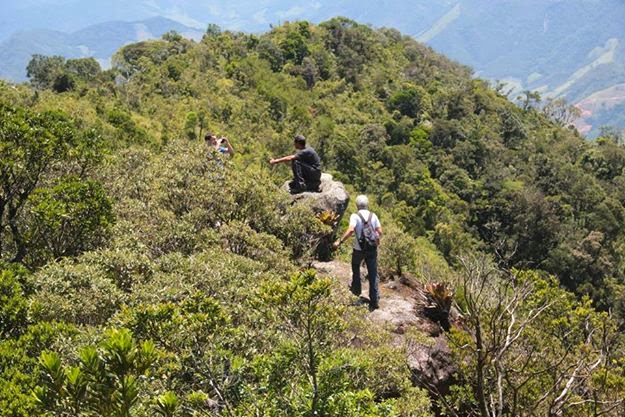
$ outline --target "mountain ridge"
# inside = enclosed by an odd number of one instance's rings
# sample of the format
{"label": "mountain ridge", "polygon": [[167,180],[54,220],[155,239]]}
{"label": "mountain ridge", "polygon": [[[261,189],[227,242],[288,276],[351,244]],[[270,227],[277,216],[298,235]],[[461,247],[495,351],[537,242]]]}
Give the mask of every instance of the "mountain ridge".
{"label": "mountain ridge", "polygon": [[159,16],[146,19],[128,22],[120,21],[101,22],[69,33],[46,29],[30,30],[16,33],[0,44],[0,76],[17,82],[26,81],[26,67],[33,54],[49,55],[60,55],[66,58],[95,57],[103,68],[110,68],[110,57],[123,45],[138,41],[157,38],[169,31],[174,30],[189,38],[200,39],[203,33],[175,21]]}
{"label": "mountain ridge", "polygon": [[[625,147],[612,135],[588,142],[559,118],[531,105],[519,107],[482,80],[472,78],[471,71],[396,30],[373,28],[342,17],[315,25],[304,22],[287,23],[260,35],[213,30],[197,42],[173,35],[123,46],[112,69],[103,72],[89,60],[37,59],[32,84],[0,83],[0,172],[5,210],[0,222],[0,417],[29,417],[35,415],[213,416],[428,417],[447,415],[487,415],[487,407],[516,415],[560,415],[622,417],[625,410],[624,338],[625,314]],[[298,204],[280,185],[292,174],[286,165],[270,166],[269,158],[293,153],[293,136],[302,132],[318,152],[325,172],[333,174],[351,195],[365,193],[384,230],[377,257],[384,301],[371,313],[345,287],[350,275],[350,246],[335,251],[333,264],[315,263],[316,249],[333,241],[349,225],[334,211],[317,212],[305,201]],[[207,130],[228,138],[237,153],[222,156],[202,140]],[[346,212],[357,211],[353,198]]]}

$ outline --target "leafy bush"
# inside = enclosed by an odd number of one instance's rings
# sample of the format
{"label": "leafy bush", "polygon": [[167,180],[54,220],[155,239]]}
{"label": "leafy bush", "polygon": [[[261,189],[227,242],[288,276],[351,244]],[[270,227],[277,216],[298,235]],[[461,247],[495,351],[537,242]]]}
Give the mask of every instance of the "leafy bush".
{"label": "leafy bush", "polygon": [[68,259],[47,266],[36,273],[34,277],[37,287],[36,292],[33,297],[33,317],[39,320],[60,320],[70,323],[95,325],[105,323],[120,307],[125,299],[125,295],[103,269],[96,266],[78,263]]}
{"label": "leafy bush", "polygon": [[13,271],[7,270],[0,271],[0,340],[15,337],[21,334],[28,324],[28,301],[18,279]]}
{"label": "leafy bush", "polygon": [[58,259],[62,257],[76,256],[85,251],[94,249],[103,244],[106,239],[110,228],[113,222],[112,205],[100,184],[93,181],[81,181],[75,178],[68,178],[62,180],[52,188],[35,190],[29,200],[31,214],[27,237],[32,252],[29,256],[31,264],[44,263],[49,260]]}
{"label": "leafy bush", "polygon": [[122,417],[131,415],[131,410],[139,400],[141,377],[145,375],[156,360],[157,354],[153,343],[148,341],[138,345],[134,339],[132,333],[125,329],[111,330],[100,346],[100,350],[94,346],[85,347],[80,353],[78,366],[72,367],[64,366],[57,352],[42,352],[40,359],[42,382],[34,391],[34,395],[42,410],[63,415],[80,415],[89,413]]}
{"label": "leafy bush", "polygon": [[384,235],[382,244],[380,245],[379,256],[379,267],[381,271],[389,271],[390,275],[400,277],[406,272],[414,272],[415,266],[417,245],[414,239],[392,223],[384,225]]}

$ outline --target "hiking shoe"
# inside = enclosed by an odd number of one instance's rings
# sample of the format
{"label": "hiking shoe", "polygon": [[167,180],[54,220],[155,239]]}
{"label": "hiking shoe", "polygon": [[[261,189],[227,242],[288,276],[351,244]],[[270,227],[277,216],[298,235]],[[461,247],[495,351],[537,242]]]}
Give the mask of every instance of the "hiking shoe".
{"label": "hiking shoe", "polygon": [[294,195],[296,194],[300,194],[306,191],[305,189],[297,186],[290,186],[289,189],[290,194]]}
{"label": "hiking shoe", "polygon": [[289,190],[291,194],[299,194],[307,191],[305,185],[306,184],[299,184],[293,181],[289,183]]}
{"label": "hiking shoe", "polygon": [[369,304],[369,311],[372,312],[378,309],[379,309],[379,304]]}

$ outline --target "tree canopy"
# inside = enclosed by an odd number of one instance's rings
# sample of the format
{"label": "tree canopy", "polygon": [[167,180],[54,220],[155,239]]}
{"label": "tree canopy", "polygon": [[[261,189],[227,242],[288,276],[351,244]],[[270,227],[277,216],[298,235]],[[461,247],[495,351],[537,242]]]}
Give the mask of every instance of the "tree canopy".
{"label": "tree canopy", "polygon": [[[540,97],[530,93],[519,107],[463,67],[393,29],[376,29],[339,17],[319,25],[302,22],[286,23],[260,35],[223,31],[212,25],[197,43],[174,33],[123,47],[114,57],[112,69],[103,71],[93,59],[34,56],[28,68],[31,85],[0,86],[0,416],[54,415],[177,416],[453,416],[623,415],[623,340],[625,277],[625,148],[609,134],[591,143],[566,126],[574,114],[566,104],[556,100],[540,105]],[[307,205],[293,205],[279,186],[289,174],[286,168],[269,168],[269,156],[290,152],[295,133],[303,133],[322,158],[323,168],[345,183],[350,191],[368,194],[388,233],[380,252],[381,276],[446,283],[430,287],[462,314],[461,323],[443,335],[457,366],[453,386],[438,392],[406,367],[406,346],[397,346],[397,334],[373,325],[332,280],[308,270],[315,243],[333,232]],[[210,154],[201,138],[206,131],[229,137],[238,150],[233,159]]]}

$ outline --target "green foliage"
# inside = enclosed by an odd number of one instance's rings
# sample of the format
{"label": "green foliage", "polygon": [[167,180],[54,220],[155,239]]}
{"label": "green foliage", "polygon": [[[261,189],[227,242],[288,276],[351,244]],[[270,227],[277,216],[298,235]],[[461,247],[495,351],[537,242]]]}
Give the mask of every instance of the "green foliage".
{"label": "green foliage", "polygon": [[[90,162],[95,156],[98,143],[97,136],[79,133],[71,120],[61,112],[34,113],[21,108],[15,108],[0,103],[0,130],[2,131],[0,153],[0,182],[2,186],[2,194],[0,198],[0,258],[22,262],[31,250],[28,243],[29,223],[34,218],[24,210],[31,197],[37,194],[44,210],[44,195],[56,198],[62,195],[57,195],[65,186],[48,191],[35,191],[47,179],[63,173],[84,173]],[[108,206],[102,191],[98,189],[96,198],[84,193],[79,193],[66,202],[63,213],[58,210],[62,207],[57,206],[56,215],[65,215],[89,213],[89,204],[95,203],[104,217]],[[73,224],[71,230],[62,230],[63,239],[74,239],[80,225],[69,221],[64,224]],[[96,183],[90,183],[89,188],[96,190]],[[98,217],[94,223],[102,223]],[[50,213],[49,221],[55,214]],[[62,226],[47,224],[52,227]]]}
{"label": "green foliage", "polygon": [[402,277],[406,271],[414,271],[416,259],[417,244],[413,238],[394,224],[384,224],[384,244],[380,246],[379,253],[379,266],[381,270],[389,271],[390,275],[398,277]]}
{"label": "green foliage", "polygon": [[500,410],[508,410],[513,415],[556,415],[566,409],[574,415],[589,416],[601,412],[609,413],[621,403],[615,395],[623,385],[621,361],[612,357],[612,350],[621,344],[616,341],[618,330],[614,322],[608,320],[606,314],[594,311],[588,299],[576,300],[571,294],[560,288],[552,277],[545,278],[533,271],[512,271],[512,276],[507,276],[482,259],[466,258],[462,260],[464,271],[460,283],[459,306],[471,333],[467,333],[459,329],[452,332],[451,341],[459,368],[459,386],[445,403],[449,410],[469,409],[481,413],[496,413]]}
{"label": "green foliage", "polygon": [[198,123],[198,117],[197,113],[193,112],[189,112],[186,117],[185,126],[185,132],[187,137],[191,140],[197,139],[198,138],[196,132],[196,127]]}
{"label": "green foliage", "polygon": [[155,410],[159,416],[160,415],[164,417],[174,417],[178,404],[178,400],[174,392],[169,391],[164,394],[157,399],[156,404],[156,408]]}
{"label": "green foliage", "polygon": [[35,87],[40,89],[51,88],[57,79],[61,74],[65,61],[64,57],[58,56],[49,57],[41,55],[33,55],[33,56],[27,67],[27,75]]}
{"label": "green foliage", "polygon": [[[282,51],[282,56],[287,60],[291,61],[297,65],[301,64],[304,58],[310,54],[306,41],[301,29],[298,31],[289,31],[284,40],[279,44]],[[305,22],[301,22],[298,24],[301,28]]]}
{"label": "green foliage", "polygon": [[[336,335],[345,328],[341,308],[330,299],[330,279],[317,278],[313,270],[294,274],[288,282],[275,281],[261,287],[255,304],[265,319],[278,325],[268,333],[276,332],[271,353],[255,359],[254,369],[266,391],[262,397],[252,397],[256,400],[255,408],[265,415],[324,415],[328,416],[361,415],[379,416],[392,414],[393,406],[389,404],[376,404],[376,399],[392,397],[405,389],[409,377],[402,373],[402,356],[388,350],[366,354],[351,350],[339,350]],[[423,412],[427,413],[428,403],[422,396]],[[290,371],[288,375],[282,373],[287,367]]]}
{"label": "green foliage", "polygon": [[74,75],[83,80],[93,81],[98,76],[101,71],[100,65],[95,58],[89,57],[90,58],[69,59],[66,61],[65,66],[68,72]]}
{"label": "green foliage", "polygon": [[33,298],[33,316],[39,320],[58,320],[78,324],[104,324],[121,305],[125,297],[124,293],[108,275],[105,271],[96,266],[82,263],[77,264],[69,258],[56,263],[50,264],[37,272],[34,279],[37,284],[37,291]]}
{"label": "green foliage", "polygon": [[[199,43],[169,32],[162,39],[127,45],[114,56],[112,70],[101,71],[94,60],[37,56],[28,67],[32,86],[0,86],[0,260],[21,262],[33,269],[31,276],[7,266],[0,289],[2,334],[0,345],[0,415],[36,415],[31,389],[38,383],[34,365],[46,345],[59,356],[46,356],[50,393],[61,391],[49,405],[68,415],[86,414],[275,416],[316,415],[429,416],[429,401],[422,390],[412,388],[403,350],[388,347],[399,337],[362,319],[360,311],[344,307],[340,293],[329,281],[304,271],[284,280],[303,264],[312,264],[318,243],[330,237],[336,220],[328,213],[317,216],[304,204],[294,204],[278,186],[290,174],[286,167],[269,168],[266,162],[272,156],[292,152],[292,135],[303,132],[322,157],[323,167],[353,190],[374,196],[385,231],[379,259],[382,275],[445,283],[466,275],[463,254],[490,254],[502,269],[536,269],[510,276],[487,272],[479,301],[469,283],[454,288],[463,320],[449,335],[458,367],[457,384],[444,399],[438,392],[433,399],[450,414],[486,415],[479,406],[502,407],[490,415],[589,415],[590,406],[601,407],[622,396],[622,342],[613,319],[592,309],[612,310],[623,321],[622,293],[625,286],[625,175],[625,151],[613,133],[592,143],[561,127],[574,113],[557,100],[540,107],[537,95],[527,92],[519,109],[463,68],[393,29],[374,29],[340,17],[318,25],[301,22],[289,23],[257,36],[209,28]],[[102,337],[109,328],[128,328],[140,339],[152,339],[162,354],[149,375],[131,371],[134,380],[123,393],[118,374],[112,410],[94,411],[93,388],[79,357],[82,346],[94,346],[100,364],[111,359]],[[211,153],[200,139],[208,128],[230,138],[238,152],[232,157]],[[514,331],[547,300],[554,302],[526,325],[508,349],[493,355],[508,328]],[[581,367],[562,406],[556,404],[558,390],[581,362]],[[78,324],[75,334],[63,329],[48,320]],[[544,278],[552,274],[580,300]],[[499,301],[516,302],[515,318]],[[448,311],[451,291],[440,298],[442,310]],[[612,342],[602,352],[600,334]],[[539,393],[547,397],[530,412]],[[477,327],[482,329],[482,347],[478,348]]]}
{"label": "green foliage", "polygon": [[118,129],[118,138],[121,142],[132,143],[146,143],[148,139],[148,135],[146,131],[136,124],[136,123],[132,118],[131,114],[121,109],[114,108],[107,111],[107,122],[109,123]]}
{"label": "green foliage", "polygon": [[38,383],[37,367],[39,355],[44,351],[60,340],[67,340],[72,338],[76,332],[71,326],[59,324],[39,323],[24,328],[19,337],[3,338],[0,342],[0,415],[25,417],[36,415],[36,406],[35,399],[32,394],[32,390]]}
{"label": "green foliage", "polygon": [[32,216],[27,238],[34,260],[29,264],[34,264],[36,260],[40,262],[70,256],[75,256],[84,251],[97,248],[106,239],[108,231],[113,222],[112,205],[101,185],[94,181],[81,181],[76,178],[65,178],[52,188],[34,190],[29,199],[29,205]]}
{"label": "green foliage", "polygon": [[398,91],[391,96],[389,100],[389,108],[392,110],[397,110],[403,115],[412,118],[417,118],[425,111],[427,111],[427,103],[428,97],[426,91],[422,88],[414,86],[410,86]]}
{"label": "green foliage", "polygon": [[70,59],[66,61],[62,56],[46,56],[35,54],[29,62],[27,68],[27,75],[34,87],[38,89],[51,89],[58,93],[64,93],[75,89],[78,83],[82,83],[93,82],[101,72],[101,68],[98,62],[93,58]]}
{"label": "green foliage", "polygon": [[40,359],[40,365],[43,383],[35,389],[34,395],[41,408],[57,415],[88,415],[92,413],[120,417],[130,417],[132,409],[139,399],[139,391],[142,377],[147,374],[156,359],[157,354],[153,343],[148,341],[138,344],[127,329],[111,330],[98,349],[95,345],[86,347],[80,352],[78,366],[72,367],[64,366],[58,354],[54,352],[42,352]]}
{"label": "green foliage", "polygon": [[0,272],[0,339],[6,339],[11,337],[15,337],[21,334],[28,324],[28,302],[18,278],[14,272],[10,270],[4,270]]}

